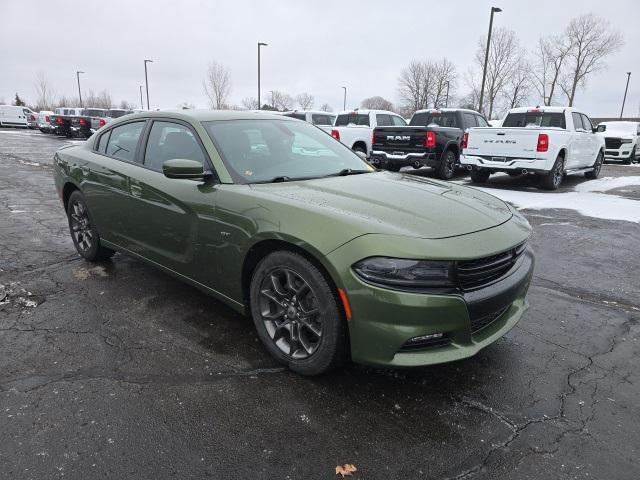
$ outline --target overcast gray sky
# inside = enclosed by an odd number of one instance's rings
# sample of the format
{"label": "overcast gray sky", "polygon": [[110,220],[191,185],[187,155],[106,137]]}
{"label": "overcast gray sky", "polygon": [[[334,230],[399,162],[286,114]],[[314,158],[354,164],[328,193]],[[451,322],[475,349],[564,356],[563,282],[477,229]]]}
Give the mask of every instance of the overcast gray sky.
{"label": "overcast gray sky", "polygon": [[447,57],[458,66],[460,93],[467,91],[463,76],[472,61],[479,37],[486,35],[490,5],[500,6],[504,11],[496,16],[495,25],[515,29],[524,47],[533,51],[540,36],[562,32],[571,17],[591,11],[605,18],[625,34],[625,46],[608,59],[608,68],[590,78],[586,89],[579,92],[576,104],[594,117],[619,114],[627,71],[633,71],[625,113],[637,115],[640,107],[640,0],[496,0],[492,1],[474,0],[438,2],[422,0],[385,1],[303,0],[258,1],[134,0],[82,1],[0,0],[0,100],[12,101],[15,91],[28,100],[35,100],[35,73],[43,69],[58,94],[77,96],[76,69],[87,72],[81,77],[83,91],[107,89],[115,102],[125,99],[139,105],[138,85],[144,85],[143,58],[154,59],[148,70],[151,107],[170,108],[185,102],[207,107],[201,83],[209,62],[215,59],[230,68],[233,86],[231,101],[239,105],[243,97],[256,96],[256,41],[269,43],[262,51],[262,82],[263,102],[269,99],[268,90],[280,90],[294,95],[307,90],[316,97],[316,107],[327,101],[336,111],[342,107],[342,84],[348,87],[347,107],[356,107],[363,98],[378,94],[396,102],[398,72],[412,60]]}

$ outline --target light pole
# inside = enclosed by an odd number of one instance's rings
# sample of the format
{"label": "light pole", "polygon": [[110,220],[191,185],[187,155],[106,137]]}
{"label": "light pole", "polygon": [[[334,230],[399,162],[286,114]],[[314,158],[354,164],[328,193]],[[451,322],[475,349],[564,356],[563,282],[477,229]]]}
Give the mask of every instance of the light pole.
{"label": "light pole", "polygon": [[449,93],[450,83],[449,81],[446,81],[446,93],[445,104],[445,108],[449,107],[448,106]]}
{"label": "light pole", "polygon": [[488,59],[492,31],[492,27],[494,14],[502,11],[502,9],[497,7],[491,7],[491,11],[489,27],[485,56],[483,72],[479,103],[479,112],[482,113],[484,92]]}
{"label": "light pole", "polygon": [[343,105],[343,110],[346,110],[346,101],[347,87],[345,86],[340,87],[344,90]]}
{"label": "light pole", "polygon": [[144,110],[144,105],[142,89],[144,87],[141,85],[139,85],[140,96],[141,106],[141,110]]}
{"label": "light pole", "polygon": [[261,72],[260,59],[260,47],[263,46],[268,46],[268,43],[258,42],[257,46],[258,50],[258,79],[257,77],[258,83],[258,98],[257,96],[258,104],[258,110],[261,110],[261,102],[260,81]]}
{"label": "light pole", "polygon": [[148,79],[147,68],[147,63],[153,63],[153,60],[146,59],[144,60],[145,76],[146,95],[147,101],[147,110],[150,110],[149,101]]}
{"label": "light pole", "polygon": [[79,76],[82,72],[82,74],[86,73],[82,71],[77,71],[76,73],[77,75],[77,79],[79,98],[80,106],[82,109],[83,105],[81,93],[80,83]]}
{"label": "light pole", "polygon": [[620,119],[622,119],[627,94],[628,88],[631,72],[627,72],[627,79],[623,101],[621,110],[620,115]]}

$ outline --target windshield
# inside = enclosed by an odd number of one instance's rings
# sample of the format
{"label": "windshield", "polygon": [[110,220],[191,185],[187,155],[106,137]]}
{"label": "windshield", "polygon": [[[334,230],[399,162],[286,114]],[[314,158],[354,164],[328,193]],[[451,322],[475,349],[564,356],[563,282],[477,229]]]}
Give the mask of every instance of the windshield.
{"label": "windshield", "polygon": [[554,127],[566,129],[565,115],[561,112],[528,112],[524,113],[509,113],[503,121],[502,127]]}
{"label": "windshield", "polygon": [[221,155],[235,183],[253,183],[315,178],[331,175],[336,175],[345,170],[360,171],[373,171],[372,167],[345,146],[317,127],[305,122],[269,119],[213,121],[203,123]]}
{"label": "windshield", "polygon": [[443,127],[458,127],[456,113],[452,112],[441,113],[437,112],[418,112],[412,116],[409,126],[422,126],[435,125]]}

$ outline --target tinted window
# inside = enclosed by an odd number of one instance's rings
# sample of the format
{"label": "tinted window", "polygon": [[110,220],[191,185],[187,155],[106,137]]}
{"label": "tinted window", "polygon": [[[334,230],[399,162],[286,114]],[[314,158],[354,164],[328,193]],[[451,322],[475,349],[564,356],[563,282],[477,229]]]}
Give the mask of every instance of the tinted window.
{"label": "tinted window", "polygon": [[506,117],[502,125],[504,127],[555,127],[565,129],[566,125],[564,113],[560,112],[524,112],[520,113],[509,113]]}
{"label": "tinted window", "polygon": [[144,162],[145,166],[158,171],[162,171],[162,165],[167,160],[180,158],[198,161],[204,165],[204,155],[192,131],[183,125],[169,122],[155,121],[151,129],[145,152]]}
{"label": "tinted window", "polygon": [[306,117],[304,113],[290,113],[283,115],[285,116],[305,121],[306,119]]}
{"label": "tinted window", "polygon": [[106,115],[111,118],[118,118],[121,116],[125,115],[127,112],[126,110],[110,110],[106,112]]}
{"label": "tinted window", "polygon": [[585,129],[589,131],[591,131],[593,130],[593,126],[590,120],[586,115],[582,114],[581,113],[582,118],[582,122]]}
{"label": "tinted window", "polygon": [[295,122],[283,120],[236,120],[203,122],[213,140],[235,182],[242,183],[268,182],[278,177],[288,180],[335,175],[344,169],[363,170],[371,170],[367,163],[362,160],[347,147],[311,124],[303,122]]}
{"label": "tinted window", "polygon": [[322,114],[312,114],[312,123],[315,125],[333,125],[333,122],[335,118],[334,116]]}
{"label": "tinted window", "polygon": [[405,126],[407,125],[406,122],[403,118],[393,115],[395,116],[391,116],[392,121],[394,126]]}
{"label": "tinted window", "polygon": [[459,128],[456,112],[418,112],[413,115],[409,125],[414,126],[422,126],[435,125],[445,127],[450,127]]}
{"label": "tinted window", "polygon": [[482,116],[478,115],[476,115],[476,118],[478,126],[483,127],[488,127],[489,125],[487,121]]}
{"label": "tinted window", "polygon": [[338,115],[336,121],[335,126],[346,126],[351,124],[356,125],[361,125],[370,126],[369,115],[367,114],[359,114],[355,113],[343,114]]}
{"label": "tinted window", "polygon": [[123,125],[112,129],[106,150],[106,154],[120,160],[133,161],[138,141],[144,126],[144,122],[136,122]]}
{"label": "tinted window", "polygon": [[476,121],[476,117],[474,114],[468,113],[463,113],[464,128],[471,128],[477,126]]}
{"label": "tinted window", "polygon": [[575,130],[579,130],[584,129],[581,116],[579,113],[573,112],[572,115]]}
{"label": "tinted window", "polygon": [[392,126],[392,123],[391,116],[387,114],[376,114],[376,118],[377,126]]}
{"label": "tinted window", "polygon": [[84,116],[97,117],[103,117],[105,116],[105,112],[104,110],[94,109],[86,109],[82,111],[82,115]]}

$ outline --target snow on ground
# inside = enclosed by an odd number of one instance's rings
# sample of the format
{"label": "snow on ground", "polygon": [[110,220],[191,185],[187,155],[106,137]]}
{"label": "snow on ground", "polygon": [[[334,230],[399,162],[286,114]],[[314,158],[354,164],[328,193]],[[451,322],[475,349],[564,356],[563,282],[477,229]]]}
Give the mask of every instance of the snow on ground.
{"label": "snow on ground", "polygon": [[474,187],[511,203],[520,209],[540,210],[545,209],[573,209],[583,215],[597,218],[628,221],[640,223],[640,201],[611,194],[599,193],[614,189],[634,185],[640,185],[640,176],[631,176],[629,177],[605,177],[598,180],[594,180],[577,185],[573,192],[556,193],[535,191],[520,191],[492,188]]}

